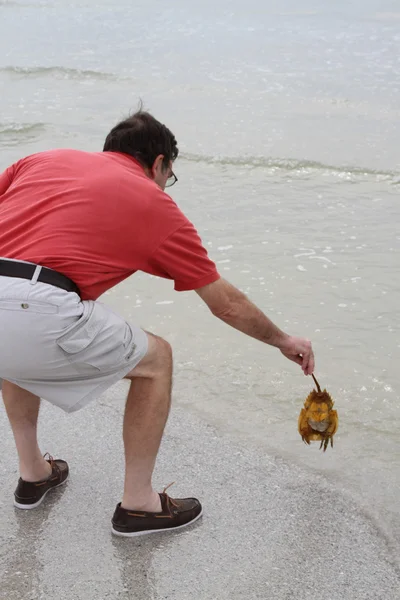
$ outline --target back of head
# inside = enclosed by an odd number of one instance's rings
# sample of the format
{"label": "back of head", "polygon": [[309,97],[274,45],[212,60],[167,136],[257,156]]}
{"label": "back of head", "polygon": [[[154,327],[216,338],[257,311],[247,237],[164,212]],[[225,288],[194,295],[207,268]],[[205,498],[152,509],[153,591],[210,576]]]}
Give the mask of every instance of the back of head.
{"label": "back of head", "polygon": [[166,169],[177,157],[179,152],[176,140],[171,131],[147,112],[140,110],[116,125],[107,136],[104,144],[103,151],[120,152],[130,155],[141,163],[145,167],[151,168],[157,156],[164,155],[163,165]]}

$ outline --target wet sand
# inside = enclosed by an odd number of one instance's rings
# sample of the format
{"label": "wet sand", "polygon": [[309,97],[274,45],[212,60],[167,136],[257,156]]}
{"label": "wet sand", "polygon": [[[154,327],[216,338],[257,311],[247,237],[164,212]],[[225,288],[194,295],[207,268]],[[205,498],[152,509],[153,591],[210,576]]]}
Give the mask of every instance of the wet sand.
{"label": "wet sand", "polygon": [[2,485],[0,493],[0,599],[5,600],[95,600],[112,598],[135,600],[293,599],[348,600],[399,600],[400,574],[393,549],[377,524],[364,515],[353,501],[321,477],[282,460],[270,458],[256,447],[222,433],[182,407],[174,406],[157,466],[155,482],[160,489],[175,480],[172,495],[197,495],[204,504],[204,517],[191,527],[180,532],[159,534],[130,540],[111,537],[110,521],[115,504],[120,500],[123,474],[121,432],[123,399],[127,384],[121,383],[80,413],[68,416],[47,404],[43,405],[40,433],[43,449],[70,461],[71,477],[66,486],[53,492],[38,510],[22,512],[12,508],[12,494],[17,477],[13,442],[3,410],[0,414],[3,448],[0,463]]}

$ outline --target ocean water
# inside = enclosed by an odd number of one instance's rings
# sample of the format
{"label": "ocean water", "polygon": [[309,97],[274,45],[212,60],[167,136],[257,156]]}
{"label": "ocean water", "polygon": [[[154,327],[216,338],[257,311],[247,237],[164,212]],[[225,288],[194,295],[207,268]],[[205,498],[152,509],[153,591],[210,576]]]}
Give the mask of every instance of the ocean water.
{"label": "ocean water", "polygon": [[276,351],[217,323],[194,293],[176,294],[170,283],[139,274],[108,293],[104,299],[129,318],[172,342],[176,360],[175,401],[270,455],[281,456],[329,479],[340,490],[351,495],[392,541],[400,545],[400,384],[398,367],[400,352],[400,207],[400,8],[394,0],[281,2],[256,0],[189,3],[182,0],[137,2],[92,0],[73,2],[0,0],[0,169],[26,154],[55,147],[72,147],[98,151],[109,128],[136,107],[139,100],[175,132],[181,151],[175,170],[180,182],[170,192],[196,226],[223,276],[242,289],[280,326],[292,334],[310,337],[316,354],[316,376],[334,398],[341,422],[333,449],[324,454],[303,445],[297,431],[297,416],[313,383]]}

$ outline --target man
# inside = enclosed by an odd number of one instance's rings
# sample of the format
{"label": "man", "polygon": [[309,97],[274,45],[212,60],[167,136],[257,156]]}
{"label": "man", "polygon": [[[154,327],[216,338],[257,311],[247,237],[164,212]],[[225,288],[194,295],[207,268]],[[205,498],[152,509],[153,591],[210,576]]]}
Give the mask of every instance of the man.
{"label": "man", "polygon": [[284,333],[238,290],[220,277],[213,262],[209,258],[195,229],[164,190],[177,180],[171,168],[178,153],[176,139],[170,131],[148,113],[140,111],[113,128],[106,139],[103,152],[93,153],[71,150],[56,150],[27,157],[8,168],[0,177],[0,327],[2,343],[0,349],[0,373],[4,403],[13,432],[19,458],[20,478],[15,493],[15,505],[24,510],[40,505],[48,491],[65,482],[68,476],[68,463],[41,455],[35,435],[41,397],[69,412],[80,409],[121,378],[130,379],[123,426],[126,470],[123,497],[112,518],[112,532],[117,535],[132,536],[186,526],[201,516],[202,508],[197,498],[173,499],[165,492],[159,494],[152,488],[152,474],[170,407],[172,371],[172,351],[168,342],[128,323],[95,299],[138,270],[174,280],[176,291],[195,290],[215,315],[233,327],[280,350],[286,357],[300,365],[306,375],[313,373],[314,359],[310,342]]}

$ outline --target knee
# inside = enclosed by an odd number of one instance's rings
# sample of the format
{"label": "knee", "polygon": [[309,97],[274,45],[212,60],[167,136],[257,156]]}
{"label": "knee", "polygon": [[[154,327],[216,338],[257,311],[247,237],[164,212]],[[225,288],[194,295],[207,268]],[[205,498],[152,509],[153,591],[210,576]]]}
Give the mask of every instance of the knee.
{"label": "knee", "polygon": [[171,369],[173,361],[173,353],[171,345],[166,340],[162,338],[157,336],[156,339],[155,366],[162,370]]}
{"label": "knee", "polygon": [[151,378],[171,378],[173,369],[173,355],[171,345],[165,340],[157,336],[153,336],[151,353],[149,357],[150,359],[149,363],[147,366],[148,376]]}
{"label": "knee", "polygon": [[153,334],[148,334],[149,338],[149,344],[147,354],[142,360],[125,378],[130,379],[138,377],[151,378],[168,377],[172,376],[173,365],[172,350],[171,345],[164,339]]}

